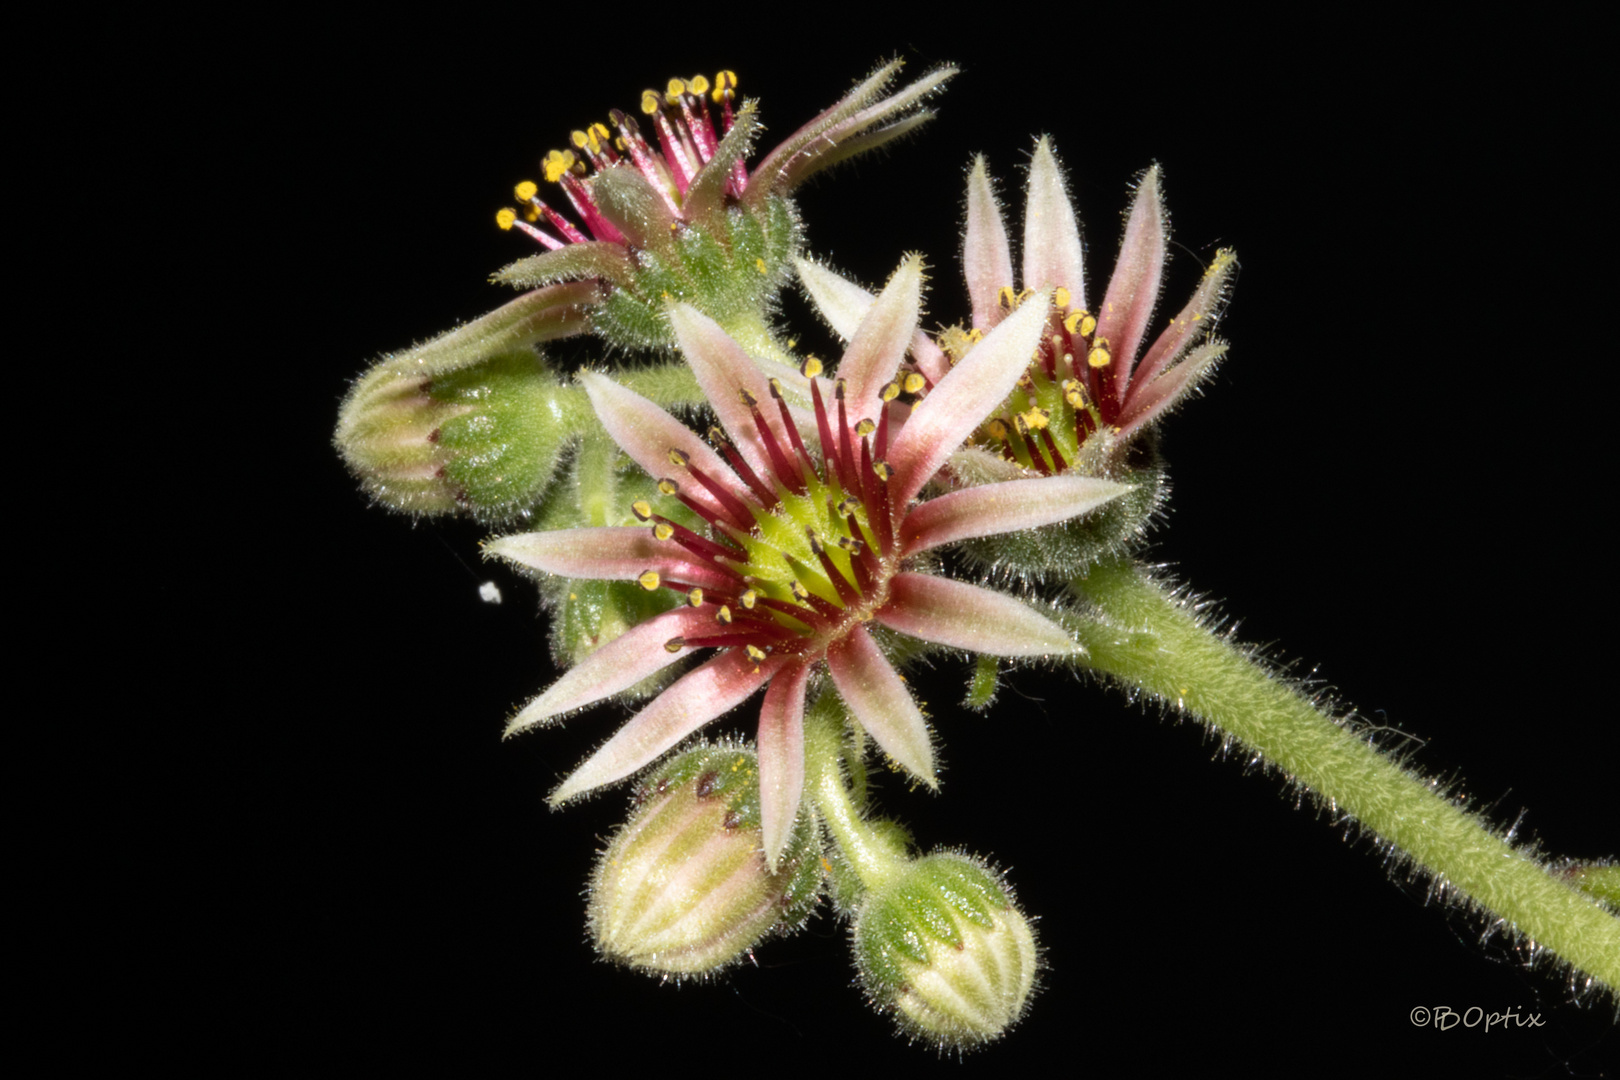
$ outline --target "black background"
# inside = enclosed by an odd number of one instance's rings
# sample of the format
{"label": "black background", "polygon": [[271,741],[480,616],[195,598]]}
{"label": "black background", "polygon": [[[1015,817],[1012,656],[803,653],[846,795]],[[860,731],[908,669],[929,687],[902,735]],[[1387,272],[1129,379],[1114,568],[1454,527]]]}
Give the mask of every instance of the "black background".
{"label": "black background", "polygon": [[[530,250],[491,217],[544,151],[666,77],[730,67],[762,102],[770,146],[888,55],[964,67],[923,134],[810,185],[800,200],[812,249],[873,286],[911,249],[929,257],[931,324],[963,318],[958,225],[969,156],[987,153],[1015,224],[1032,136],[1051,132],[1078,194],[1093,292],[1104,288],[1132,178],[1161,162],[1177,244],[1165,303],[1178,306],[1216,246],[1235,246],[1243,265],[1223,332],[1233,351],[1209,392],[1163,427],[1176,496],[1147,556],[1242,620],[1238,633],[1333,687],[1367,716],[1426,740],[1416,762],[1461,781],[1469,797],[1562,855],[1614,855],[1609,530],[1590,509],[1608,503],[1613,215],[1587,154],[1605,115],[1570,77],[1575,51],[1538,42],[1533,77],[1507,57],[1516,28],[1268,27],[1265,37],[1181,24],[1112,26],[1009,11],[985,22],[893,28],[836,21],[834,41],[711,9],[567,24],[559,11],[273,26],[237,39],[176,37],[96,73],[98,156],[128,182],[116,232],[83,247],[112,261],[134,307],[112,350],[141,443],[109,454],[122,478],[107,494],[138,550],[110,552],[108,647],[122,705],[83,734],[65,801],[83,844],[61,898],[73,957],[44,999],[96,1019],[63,1053],[246,1074],[653,1072],[681,1067],[996,1072],[1062,1063],[1134,1075],[1191,1072],[1614,1075],[1612,1012],[1574,1008],[1558,975],[1531,972],[1476,920],[1438,906],[1361,842],[1182,723],[1073,678],[1025,674],[984,717],[936,705],[945,783],[937,798],[889,782],[881,798],[927,845],[961,846],[1006,866],[1047,952],[1043,990],[1021,1029],[959,1065],[897,1039],[852,986],[844,928],[826,916],[708,985],[664,986],[596,961],[583,933],[583,884],[596,848],[625,812],[622,790],[554,814],[541,797],[615,726],[605,713],[503,745],[502,720],[552,678],[531,585],[476,558],[477,526],[416,524],[367,505],[328,445],[339,397],[369,360],[481,313],[505,298],[486,275]],[[1408,1021],[1415,1005],[1540,1013],[1537,1030],[1435,1032]],[[947,664],[916,676],[930,701],[954,701],[966,671]],[[792,298],[786,315],[813,342],[814,319]],[[502,587],[500,607],[478,600],[484,579]]]}

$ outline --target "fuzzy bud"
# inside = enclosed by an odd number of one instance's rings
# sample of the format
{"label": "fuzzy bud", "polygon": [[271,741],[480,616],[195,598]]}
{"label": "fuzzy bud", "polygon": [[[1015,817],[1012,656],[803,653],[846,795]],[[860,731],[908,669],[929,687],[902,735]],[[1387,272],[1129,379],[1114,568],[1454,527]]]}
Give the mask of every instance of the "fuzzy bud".
{"label": "fuzzy bud", "polygon": [[356,384],[342,406],[335,441],[349,466],[372,496],[393,508],[410,513],[435,515],[467,510],[484,522],[518,519],[540,499],[573,432],[567,414],[589,412],[578,390],[560,385],[532,349],[522,348],[429,377],[393,361],[381,364]]}
{"label": "fuzzy bud", "polygon": [[960,854],[937,853],[912,862],[903,873],[868,895],[857,914],[854,930],[855,959],[867,994],[878,1008],[893,1013],[904,1033],[949,1048],[965,1049],[998,1038],[1024,1014],[1034,986],[1038,955],[1032,930],[999,876],[980,862]]}
{"label": "fuzzy bud", "polygon": [[808,816],[802,814],[774,875],[767,871],[761,844],[757,757],[751,749],[734,745],[704,745],[680,755],[637,788],[637,809],[600,857],[590,884],[589,927],[597,948],[607,957],[665,978],[704,975],[740,959],[768,935],[796,931],[817,901],[821,877],[819,851]]}

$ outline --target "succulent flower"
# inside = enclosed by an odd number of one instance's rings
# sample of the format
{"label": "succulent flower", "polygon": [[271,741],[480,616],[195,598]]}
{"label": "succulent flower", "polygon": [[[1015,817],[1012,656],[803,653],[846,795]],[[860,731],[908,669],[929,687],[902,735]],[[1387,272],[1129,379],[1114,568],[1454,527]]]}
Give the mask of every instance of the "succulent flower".
{"label": "succulent flower", "polygon": [[1038,477],[962,490],[915,503],[948,458],[1022,377],[1046,324],[1044,305],[1032,302],[1002,321],[969,355],[934,381],[916,370],[896,378],[917,326],[922,276],[918,259],[902,264],[852,336],[833,383],[820,376],[820,362],[807,360],[797,380],[813,409],[790,407],[781,380],[769,379],[714,321],[686,304],[669,308],[671,329],[719,421],[706,442],[674,417],[606,376],[586,372],[580,377],[604,427],[626,454],[657,480],[657,493],[631,507],[643,525],[532,532],[491,541],[485,553],[569,578],[630,580],[683,595],[685,604],[635,627],[585,658],[515,716],[508,731],[518,731],[614,695],[698,649],[721,650],[650,702],[550,796],[555,804],[639,771],[694,731],[766,686],[758,736],[766,862],[774,868],[794,819],[804,783],[803,718],[808,681],[824,666],[857,722],[892,760],[926,785],[935,785],[933,751],[923,714],[872,634],[869,624],[947,647],[1015,658],[1076,652],[1066,631],[1013,596],[937,575],[923,553],[956,541],[1068,520],[1121,495],[1125,486],[1088,476]]}
{"label": "succulent flower", "polygon": [[513,189],[520,210],[501,209],[496,223],[525,232],[548,251],[509,265],[495,279],[524,288],[580,280],[600,281],[606,292],[594,315],[595,330],[617,344],[640,348],[673,344],[662,310],[666,299],[691,302],[724,325],[758,339],[744,342],[758,352],[764,343],[764,319],[792,272],[790,259],[800,247],[800,223],[788,195],[810,175],[908,132],[932,115],[918,104],[955,73],[942,67],[893,94],[883,96],[902,64],[897,60],[880,69],[766,155],[752,171],[744,163],[761,128],[754,101],[734,108],[737,79],[733,72],[669,80],[665,89],[643,91],[640,121],[617,109],[609,113],[614,130],[599,122],[571,133],[570,148],[548,152],[541,164],[544,181],[559,186],[578,223],[542,199],[540,184],[526,180]]}
{"label": "succulent flower", "polygon": [[[1088,309],[1080,229],[1049,139],[1041,139],[1031,160],[1026,200],[1021,290],[1015,280],[1008,234],[982,157],[975,160],[969,179],[963,259],[972,311],[970,326],[947,329],[939,338],[939,348],[950,361],[967,355],[985,335],[1019,307],[1041,297],[1048,305],[1047,325],[1028,376],[981,432],[981,443],[997,448],[1006,459],[1047,476],[1078,466],[1097,472],[1096,460],[1122,446],[1189,393],[1225,353],[1225,343],[1207,337],[1220,316],[1236,263],[1230,250],[1218,251],[1191,299],[1137,361],[1160,288],[1169,231],[1157,165],[1147,170],[1138,184],[1118,262],[1099,307]],[[836,331],[847,333],[871,302],[870,294],[819,265],[801,259],[797,268],[812,298]],[[1097,432],[1104,432],[1102,453],[1086,445]]]}

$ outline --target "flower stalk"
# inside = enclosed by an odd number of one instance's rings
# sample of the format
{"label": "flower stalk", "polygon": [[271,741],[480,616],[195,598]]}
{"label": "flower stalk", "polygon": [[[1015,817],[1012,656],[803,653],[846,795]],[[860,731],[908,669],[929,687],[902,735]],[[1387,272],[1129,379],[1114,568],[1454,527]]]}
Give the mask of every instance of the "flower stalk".
{"label": "flower stalk", "polygon": [[1335,811],[1400,851],[1446,892],[1453,892],[1512,930],[1613,991],[1620,986],[1620,919],[1530,852],[1513,846],[1505,837],[1371,745],[1357,730],[1338,722],[1210,630],[1171,595],[1126,560],[1097,567],[1071,583],[1071,590],[1091,606],[1088,615],[1069,618],[1066,625],[1089,650],[1085,666],[1193,715],[1252,752]]}

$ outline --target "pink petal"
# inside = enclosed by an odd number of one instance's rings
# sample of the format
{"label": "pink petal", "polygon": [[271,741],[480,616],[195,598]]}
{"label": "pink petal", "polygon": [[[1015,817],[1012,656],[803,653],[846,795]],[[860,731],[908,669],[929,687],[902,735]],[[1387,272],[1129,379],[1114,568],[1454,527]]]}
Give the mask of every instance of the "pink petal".
{"label": "pink petal", "polygon": [[1217,323],[1237,262],[1230,250],[1223,249],[1216,254],[1190,301],[1155,341],[1132,376],[1125,400],[1127,413],[1163,370],[1176,363],[1188,347]]}
{"label": "pink petal", "polygon": [[1209,342],[1194,350],[1190,356],[1145,387],[1142,393],[1133,395],[1123,415],[1118,437],[1123,440],[1176,405],[1213,370],[1213,365],[1227,352],[1227,346],[1220,342]]}
{"label": "pink petal", "polygon": [[932,743],[922,714],[902,680],[862,626],[857,624],[844,640],[833,646],[827,653],[829,672],[840,695],[865,730],[888,756],[931,787],[939,786],[934,772]]}
{"label": "pink petal", "polygon": [[714,628],[713,612],[683,606],[645,621],[604,645],[579,662],[518,713],[506,726],[507,737],[538,723],[622,692],[694,651],[689,646],[671,652],[664,646],[671,640]]}
{"label": "pink petal", "polygon": [[963,262],[971,300],[973,327],[987,330],[1000,321],[1003,312],[998,301],[1000,288],[1014,286],[1010,247],[1002,215],[991,184],[983,156],[975,158],[968,182],[966,229],[964,240]]}
{"label": "pink petal", "polygon": [[1029,366],[1049,313],[1049,297],[1038,295],[1029,299],[981,340],[934,387],[916,407],[889,450],[889,463],[896,472],[890,483],[894,505],[904,507],[933,476],[963,441],[1008,394]]}
{"label": "pink petal", "polygon": [[783,447],[790,445],[766,378],[752,359],[717,323],[688,304],[680,303],[669,308],[670,322],[682,351],[692,368],[699,384],[725,430],[756,474],[765,479],[774,475],[767,452],[757,432],[750,409],[741,400],[740,391],[746,390],[757,402],[761,414]]}
{"label": "pink petal", "polygon": [[883,291],[869,308],[851,339],[838,368],[837,375],[846,380],[846,397],[852,420],[865,417],[876,418],[881,402],[881,390],[894,376],[916,330],[920,311],[922,268],[920,258],[910,257],[904,259]]}
{"label": "pink petal", "polygon": [[892,580],[889,603],[876,614],[877,622],[920,639],[975,652],[1012,657],[1067,655],[1082,651],[1064,629],[1011,596],[980,587],[927,574],[901,573]]}
{"label": "pink petal", "polygon": [[1096,338],[1106,338],[1117,369],[1115,375],[1115,388],[1121,401],[1158,293],[1166,252],[1166,225],[1158,166],[1148,169],[1139,184],[1116,266],[1097,317]]}
{"label": "pink petal", "polygon": [[692,464],[744,501],[753,498],[728,464],[702,439],[683,423],[646,398],[595,372],[581,371],[578,376],[609,436],[644,470],[654,478],[669,477],[681,484],[682,492],[716,513],[726,516],[718,501],[700,483],[679,475],[680,469],[670,461],[669,451],[676,448],[689,455]]}
{"label": "pink petal", "polygon": [[[852,338],[874,303],[873,295],[861,287],[820,264],[802,259],[795,259],[800,280],[815,307],[837,335],[846,341]],[[924,332],[918,330],[913,333],[910,344],[911,355],[918,368],[933,382],[938,382],[951,367],[944,354]],[[824,397],[830,392],[824,388]]]}
{"label": "pink petal", "polygon": [[1131,490],[1130,486],[1084,476],[1062,475],[985,484],[930,499],[907,515],[902,528],[903,555],[907,557],[938,546],[965,539],[1040,527],[1074,518]]}
{"label": "pink petal", "polygon": [[757,189],[763,194],[755,196],[756,182],[751,182],[747,192],[754,199],[762,198],[768,193],[786,163],[828,128],[858,112],[886,88],[904,64],[898,59],[878,69],[849,93],[787,137],[781,144],[770,152],[753,171],[752,181],[757,181]]}
{"label": "pink petal", "polygon": [[1085,307],[1085,288],[1082,245],[1078,223],[1071,204],[1061,170],[1047,138],[1043,137],[1038,144],[1030,165],[1026,200],[1022,287],[1037,291],[1051,291],[1060,286],[1069,289],[1072,308]]}
{"label": "pink petal", "polygon": [[786,658],[774,657],[757,666],[739,650],[727,650],[679,679],[623,726],[620,731],[564,781],[548,798],[553,807],[582,793],[623,778],[647,766],[694,731],[738,705],[776,673],[786,662]]}
{"label": "pink petal", "polygon": [[773,679],[767,690],[761,713],[757,739],[761,801],[762,843],[768,869],[773,873],[793,830],[803,789],[805,772],[803,719],[810,664],[799,663],[788,666]]}
{"label": "pink petal", "polygon": [[735,589],[736,579],[713,569],[710,565],[694,560],[676,541],[657,541],[649,527],[596,527],[514,534],[493,540],[483,546],[485,557],[497,556],[526,567],[571,578],[594,580],[636,580],[645,570],[656,570],[661,577],[714,589]]}

